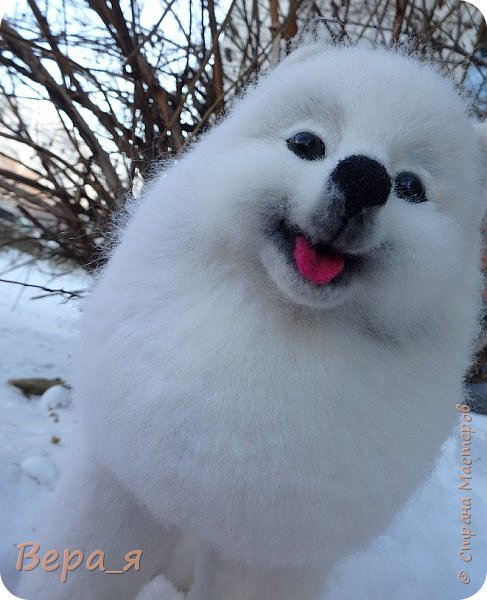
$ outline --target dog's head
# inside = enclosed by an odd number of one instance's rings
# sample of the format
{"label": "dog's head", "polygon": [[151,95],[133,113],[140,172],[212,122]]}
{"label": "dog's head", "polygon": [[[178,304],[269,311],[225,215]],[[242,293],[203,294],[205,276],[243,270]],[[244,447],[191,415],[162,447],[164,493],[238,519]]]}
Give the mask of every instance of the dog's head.
{"label": "dog's head", "polygon": [[312,47],[296,51],[242,99],[224,122],[198,146],[192,158],[209,201],[199,201],[197,210],[207,239],[224,240],[225,257],[247,265],[247,272],[265,273],[266,280],[291,302],[315,308],[330,308],[353,304],[359,310],[389,312],[420,311],[465,283],[478,269],[478,232],[481,213],[483,155],[473,123],[467,115],[466,105],[451,83],[430,67],[398,53],[375,49],[349,48],[320,49]]}

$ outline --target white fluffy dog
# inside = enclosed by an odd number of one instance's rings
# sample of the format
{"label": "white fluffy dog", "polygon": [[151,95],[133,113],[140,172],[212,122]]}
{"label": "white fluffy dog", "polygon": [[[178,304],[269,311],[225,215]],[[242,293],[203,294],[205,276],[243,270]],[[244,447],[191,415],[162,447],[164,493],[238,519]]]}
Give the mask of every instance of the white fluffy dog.
{"label": "white fluffy dog", "polygon": [[121,569],[125,552],[142,549],[141,570],[109,575],[82,565],[60,583],[59,571],[46,573],[40,568],[24,574],[20,594],[30,600],[135,598],[140,587],[160,572],[191,600],[317,600],[331,566],[375,537],[431,471],[441,445],[455,421],[476,320],[479,297],[480,220],[484,204],[484,156],[478,128],[468,117],[465,104],[451,83],[428,66],[393,51],[359,48],[325,48],[310,44],[293,53],[234,106],[229,115],[178,162],[150,185],[101,276],[87,308],[75,387],[80,414],[80,435],[54,505],[41,530],[39,555],[49,549],[104,550],[106,569]]}

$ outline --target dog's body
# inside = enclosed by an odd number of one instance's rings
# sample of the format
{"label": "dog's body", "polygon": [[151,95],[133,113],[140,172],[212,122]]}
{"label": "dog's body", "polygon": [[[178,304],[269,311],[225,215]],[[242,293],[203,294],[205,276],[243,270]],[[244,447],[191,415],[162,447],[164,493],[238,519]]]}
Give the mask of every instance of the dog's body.
{"label": "dog's body", "polygon": [[473,126],[452,86],[428,67],[391,52],[353,48],[320,50],[313,46],[296,52],[237,104],[229,116],[162,177],[153,182],[126,229],[89,302],[75,385],[81,416],[79,443],[42,537],[43,548],[102,548],[110,559],[138,547],[144,551],[140,573],[107,576],[79,568],[61,585],[53,574],[26,573],[21,593],[34,600],[134,597],[141,585],[161,570],[193,600],[317,600],[322,592],[324,578],[331,565],[376,536],[432,469],[441,444],[455,421],[455,404],[462,401],[462,376],[467,366],[478,304],[483,155]]}

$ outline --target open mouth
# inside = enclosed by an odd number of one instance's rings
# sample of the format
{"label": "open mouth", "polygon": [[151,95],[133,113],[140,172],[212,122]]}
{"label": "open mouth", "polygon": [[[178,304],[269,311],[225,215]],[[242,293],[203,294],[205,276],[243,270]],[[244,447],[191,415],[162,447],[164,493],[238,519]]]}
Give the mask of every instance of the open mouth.
{"label": "open mouth", "polygon": [[356,270],[361,260],[359,256],[339,252],[328,244],[321,242],[314,242],[296,227],[290,225],[285,219],[281,219],[271,234],[276,244],[285,255],[288,262],[292,263],[294,268],[302,278],[311,284],[323,286],[343,282],[348,279],[348,275]]}

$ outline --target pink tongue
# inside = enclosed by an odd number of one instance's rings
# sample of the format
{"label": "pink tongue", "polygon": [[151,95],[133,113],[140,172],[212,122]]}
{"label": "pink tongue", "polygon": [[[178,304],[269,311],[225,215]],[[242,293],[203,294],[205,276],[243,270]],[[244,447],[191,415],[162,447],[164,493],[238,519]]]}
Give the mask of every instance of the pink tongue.
{"label": "pink tongue", "polygon": [[344,267],[344,260],[343,256],[337,255],[328,255],[320,256],[304,236],[298,236],[295,241],[294,256],[299,273],[311,282],[315,284],[327,284],[341,273]]}

